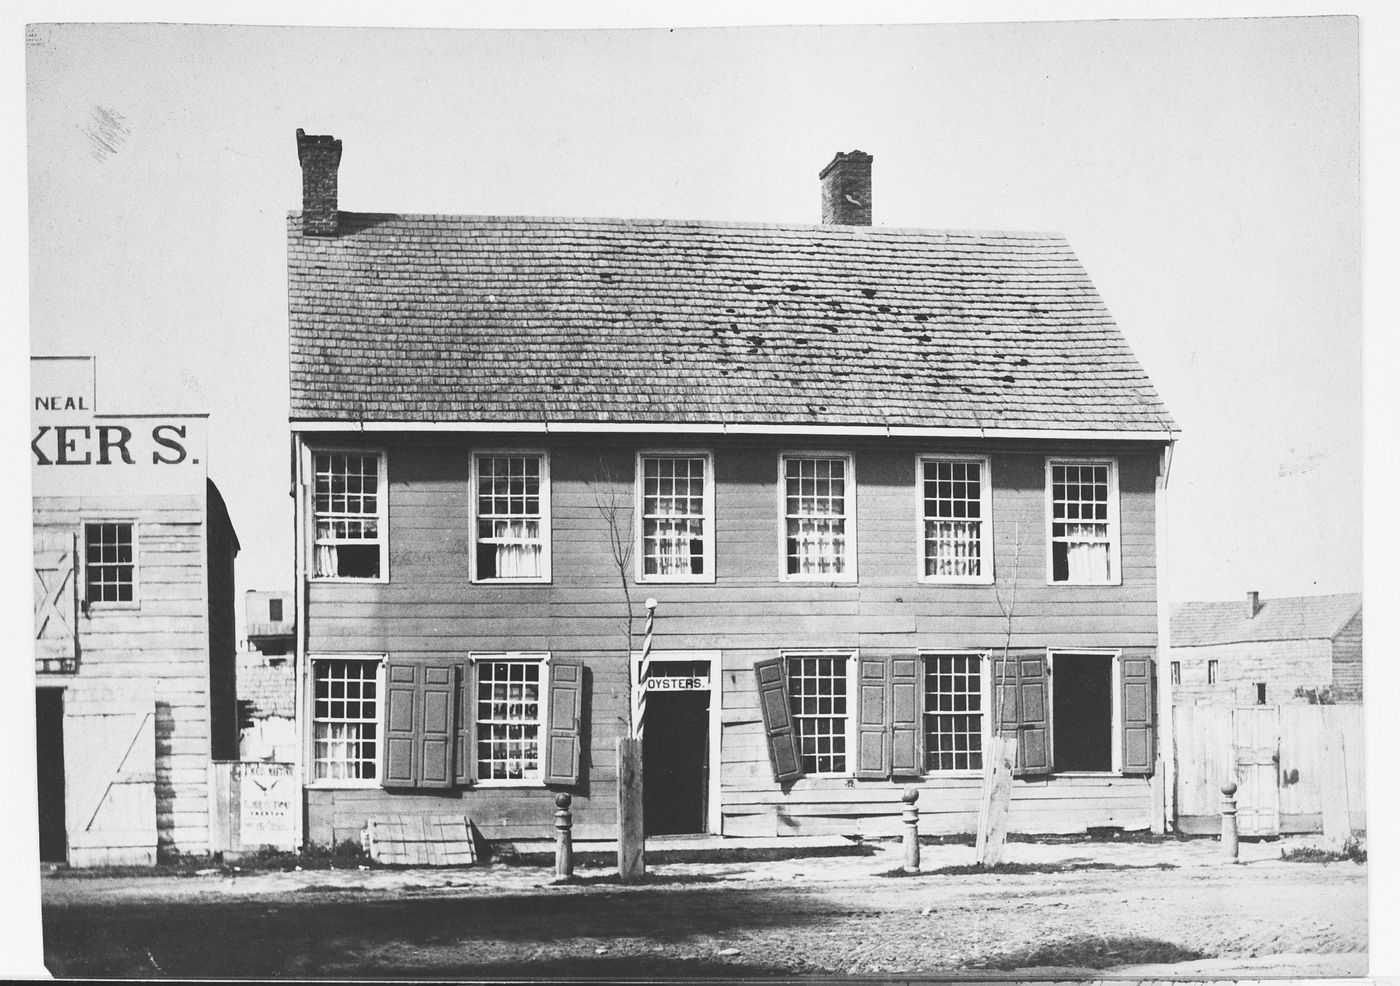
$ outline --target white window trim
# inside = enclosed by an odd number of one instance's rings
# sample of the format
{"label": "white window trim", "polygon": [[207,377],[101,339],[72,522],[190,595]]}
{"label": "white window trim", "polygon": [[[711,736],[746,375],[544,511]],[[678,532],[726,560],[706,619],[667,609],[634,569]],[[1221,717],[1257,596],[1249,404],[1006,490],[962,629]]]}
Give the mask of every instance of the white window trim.
{"label": "white window trim", "polygon": [[[991,685],[991,677],[993,670],[991,651],[977,648],[918,649],[920,674],[919,685],[919,734],[924,760],[920,767],[920,776],[931,778],[982,778],[991,767],[992,710],[991,702],[995,700],[995,692]],[[924,679],[927,668],[927,658],[942,656],[976,655],[979,659],[981,706],[982,769],[971,769],[933,770],[928,768],[928,753],[924,717],[927,713]]]}
{"label": "white window trim", "polygon": [[[992,481],[989,455],[964,454],[918,454],[915,460],[916,578],[920,584],[964,584],[981,585],[995,583],[994,540],[992,505]],[[929,575],[925,574],[926,543],[925,530],[924,466],[925,462],[976,462],[981,466],[982,474],[981,488],[982,532],[982,574],[974,577]]]}
{"label": "white window trim", "polygon": [[[467,752],[472,766],[472,788],[540,788],[546,786],[550,720],[550,652],[484,652],[473,652],[468,655],[469,669],[472,676],[469,700],[471,706],[470,710],[459,710],[459,721],[469,723],[472,741]],[[478,764],[475,744],[477,724],[476,708],[477,702],[475,665],[499,661],[532,662],[540,664],[540,728],[538,742],[538,778],[504,779],[481,778],[478,773]]]}
{"label": "white window trim", "polygon": [[[307,686],[305,690],[306,714],[305,745],[305,786],[309,789],[378,789],[382,786],[385,746],[385,678],[388,655],[384,653],[337,653],[317,652],[308,655],[306,664]],[[337,660],[346,661],[377,661],[375,675],[375,715],[376,731],[375,778],[316,778],[315,740],[316,662]]]}
{"label": "white window trim", "polygon": [[[552,544],[550,464],[548,449],[484,449],[473,452],[471,456],[469,483],[469,551],[470,581],[475,584],[549,584],[552,580],[551,556]],[[533,577],[485,578],[479,576],[477,570],[479,487],[479,460],[484,457],[512,457],[538,457],[540,461],[540,516],[541,574]]]}
{"label": "white window trim", "polygon": [[[388,451],[384,448],[368,448],[348,446],[317,446],[307,446],[309,468],[305,490],[308,532],[307,580],[318,583],[385,584],[389,582],[389,519],[390,515]],[[379,509],[376,514],[379,530],[380,576],[376,578],[364,578],[340,576],[319,576],[315,575],[316,529],[315,486],[315,457],[319,454],[338,454],[373,455],[377,457],[379,474],[378,481]]]}
{"label": "white window trim", "polygon": [[[710,674],[708,726],[709,748],[708,758],[707,829],[710,834],[722,835],[723,813],[721,782],[723,778],[721,746],[722,738],[722,699],[724,670],[721,650],[669,650],[652,652],[649,660],[654,663],[691,663],[705,661],[709,663]],[[631,682],[639,682],[642,652],[633,650]]]}
{"label": "white window trim", "polygon": [[804,772],[804,777],[813,778],[831,777],[852,778],[856,777],[858,730],[858,717],[854,710],[859,700],[859,650],[836,648],[794,648],[780,651],[785,688],[789,699],[789,713],[793,720],[793,734],[798,746],[798,762],[802,762],[800,739],[796,725],[796,715],[791,712],[791,688],[788,676],[789,658],[846,658],[846,702],[845,745],[846,771]]}
{"label": "white window trim", "polygon": [[[854,455],[848,452],[813,450],[809,451],[784,451],[779,453],[777,493],[779,526],[778,559],[778,577],[781,582],[814,583],[854,583],[858,582],[857,561],[857,491]],[[846,463],[845,564],[846,571],[838,575],[825,574],[809,575],[789,574],[787,570],[787,541],[786,466],[789,459],[841,459]]]}
{"label": "white window trim", "polygon": [[[1119,505],[1120,501],[1117,458],[1092,457],[1084,458],[1056,456],[1047,458],[1045,464],[1044,494],[1046,578],[1046,586],[1087,586],[1122,585],[1121,554],[1122,536]],[[1108,471],[1109,578],[1101,581],[1054,580],[1053,526],[1054,522],[1053,470],[1056,465],[1096,466],[1107,465]]]}
{"label": "white window trim", "polygon": [[[1122,650],[1061,647],[1047,648],[1046,661],[1047,699],[1047,744],[1049,748],[1049,759],[1052,776],[1081,776],[1104,777],[1122,775],[1122,695],[1121,676]],[[1106,771],[1080,771],[1060,770],[1055,765],[1055,749],[1054,708],[1055,696],[1054,663],[1056,655],[1072,656],[1077,655],[1112,657],[1110,693],[1111,707],[1110,727],[1111,767]]]}
{"label": "white window trim", "polygon": [[[709,584],[716,582],[715,569],[716,520],[715,511],[715,475],[713,449],[688,449],[662,448],[638,450],[634,459],[634,526],[633,539],[635,559],[635,579],[637,583],[680,583]],[[704,574],[700,575],[646,575],[644,552],[644,459],[651,457],[672,457],[705,458],[706,468],[703,498],[706,523],[703,547]]]}
{"label": "white window trim", "polygon": [[[74,591],[78,593],[84,615],[94,612],[114,612],[139,610],[141,606],[141,550],[140,523],[133,517],[85,517],[82,521],[79,555],[75,577],[81,579],[81,586],[75,586]],[[102,601],[89,598],[87,549],[88,545],[87,531],[88,525],[123,524],[130,525],[132,532],[132,599],[128,601]]]}

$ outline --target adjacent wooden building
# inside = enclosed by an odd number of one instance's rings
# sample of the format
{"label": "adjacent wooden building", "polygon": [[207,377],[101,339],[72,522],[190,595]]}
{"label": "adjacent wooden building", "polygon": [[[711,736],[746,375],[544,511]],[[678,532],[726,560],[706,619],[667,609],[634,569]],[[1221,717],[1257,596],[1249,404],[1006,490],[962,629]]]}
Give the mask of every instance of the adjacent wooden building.
{"label": "adjacent wooden building", "polygon": [[1162,818],[1157,685],[1159,508],[1176,428],[1068,244],[1058,235],[875,228],[870,225],[871,157],[840,153],[821,173],[821,225],[351,213],[338,209],[339,140],[297,132],[305,198],[288,220],[291,400],[297,527],[297,625],[307,837],[317,843],[355,837],[369,820],[404,814],[466,814],[488,839],[547,838],[554,791],[572,792],[577,838],[615,836],[615,741],[626,729],[647,597],[657,600],[644,746],[647,833],[777,834],[895,832],[901,788],[919,785],[925,832],[972,831],[992,730],[1016,731],[1021,752],[1009,823],[1014,831],[1073,832],[1104,826],[1143,828]]}
{"label": "adjacent wooden building", "polygon": [[125,415],[99,412],[92,358],[34,359],[32,452],[36,705],[41,859],[78,865],[153,864],[159,852],[203,853],[210,849],[210,758],[236,758],[234,561],[239,545],[222,498],[206,473],[206,415]]}

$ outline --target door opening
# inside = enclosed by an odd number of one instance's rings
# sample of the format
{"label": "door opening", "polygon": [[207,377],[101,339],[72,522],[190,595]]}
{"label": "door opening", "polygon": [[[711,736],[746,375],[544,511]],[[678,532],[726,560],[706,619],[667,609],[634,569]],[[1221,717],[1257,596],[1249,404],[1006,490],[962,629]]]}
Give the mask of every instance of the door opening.
{"label": "door opening", "polygon": [[648,693],[643,745],[643,799],[645,835],[696,834],[707,832],[708,796],[710,693],[707,689],[684,691],[652,691]]}
{"label": "door opening", "polygon": [[1113,657],[1109,655],[1055,653],[1052,674],[1053,728],[1053,761],[1055,771],[1111,771],[1113,719],[1112,673]]}
{"label": "door opening", "polygon": [[67,857],[63,726],[63,688],[37,688],[36,693],[36,728],[39,839],[40,861],[45,862],[65,862]]}

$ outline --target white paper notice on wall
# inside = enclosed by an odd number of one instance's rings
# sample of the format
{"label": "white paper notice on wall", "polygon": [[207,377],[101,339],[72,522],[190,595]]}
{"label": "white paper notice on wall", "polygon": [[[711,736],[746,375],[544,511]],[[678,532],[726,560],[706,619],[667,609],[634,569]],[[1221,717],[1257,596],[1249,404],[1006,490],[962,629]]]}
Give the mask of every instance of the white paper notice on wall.
{"label": "white paper notice on wall", "polygon": [[293,765],[289,763],[241,762],[234,766],[239,785],[239,842],[245,850],[265,846],[292,848],[297,844],[294,807],[297,795]]}

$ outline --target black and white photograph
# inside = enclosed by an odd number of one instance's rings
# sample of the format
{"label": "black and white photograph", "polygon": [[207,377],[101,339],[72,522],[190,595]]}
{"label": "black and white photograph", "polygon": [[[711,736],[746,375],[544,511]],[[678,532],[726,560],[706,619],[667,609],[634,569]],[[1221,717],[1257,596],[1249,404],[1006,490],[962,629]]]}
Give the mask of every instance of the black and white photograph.
{"label": "black and white photograph", "polygon": [[30,445],[5,507],[17,539],[31,539],[32,615],[11,604],[16,655],[4,718],[12,750],[10,975],[20,978],[710,981],[1378,980],[1398,970],[1387,708],[1394,693],[1392,378],[1393,187],[1385,46],[1394,18],[1373,9],[1224,3],[1214,12],[1067,3],[905,8],[581,9],[531,17],[428,5],[264,8],[29,4],[5,22],[15,52],[10,234],[17,253],[12,440]]}

